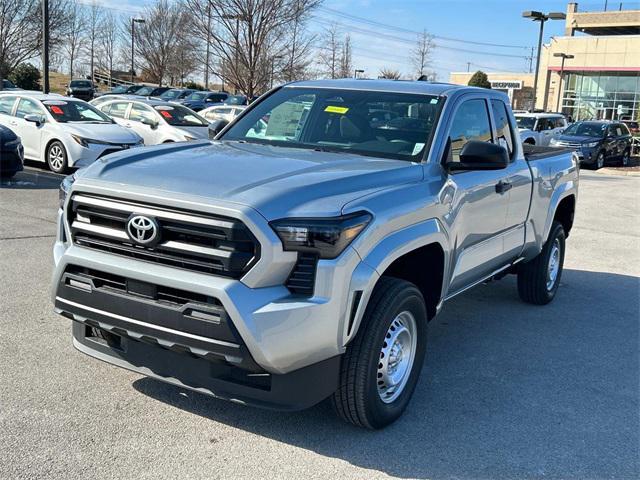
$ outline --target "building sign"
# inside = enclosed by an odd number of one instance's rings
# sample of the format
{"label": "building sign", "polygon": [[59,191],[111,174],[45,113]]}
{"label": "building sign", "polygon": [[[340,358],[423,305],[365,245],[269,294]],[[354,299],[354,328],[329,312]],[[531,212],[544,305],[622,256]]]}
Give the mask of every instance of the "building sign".
{"label": "building sign", "polygon": [[522,90],[522,80],[506,80],[504,81],[490,81],[492,89],[507,90]]}

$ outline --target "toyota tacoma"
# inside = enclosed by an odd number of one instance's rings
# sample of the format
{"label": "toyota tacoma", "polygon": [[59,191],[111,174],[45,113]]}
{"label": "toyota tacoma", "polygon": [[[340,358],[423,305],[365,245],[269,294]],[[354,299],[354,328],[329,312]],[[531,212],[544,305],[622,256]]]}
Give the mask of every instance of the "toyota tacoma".
{"label": "toyota tacoma", "polygon": [[227,125],[218,122],[215,139],[130,150],[109,155],[64,180],[60,193],[59,227],[54,249],[53,299],[57,313],[72,320],[74,347],[92,357],[179,386],[239,403],[278,409],[303,409],[329,398],[342,419],[365,428],[382,428],[401,416],[417,384],[425,356],[428,323],[450,298],[482,282],[515,273],[520,298],[538,306],[552,301],[560,284],[567,237],[573,222],[580,171],[574,151],[522,145],[507,96],[491,90],[417,81],[365,80],[299,81],[273,89]]}

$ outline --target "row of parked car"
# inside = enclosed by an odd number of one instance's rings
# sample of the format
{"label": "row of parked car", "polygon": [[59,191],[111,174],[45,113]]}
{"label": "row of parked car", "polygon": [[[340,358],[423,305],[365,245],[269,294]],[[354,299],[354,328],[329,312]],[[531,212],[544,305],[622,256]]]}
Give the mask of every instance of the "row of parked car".
{"label": "row of parked car", "polygon": [[220,121],[229,122],[246,107],[242,105],[216,103],[197,112],[182,103],[166,100],[159,97],[115,93],[100,96],[88,102],[78,98],[32,91],[15,90],[0,93],[0,124],[13,132],[2,131],[11,150],[14,136],[22,140],[21,145],[10,153],[3,151],[2,177],[10,177],[22,168],[22,158],[45,162],[54,173],[65,173],[72,167],[77,168],[87,165],[110,153],[134,147],[209,138],[208,127],[211,122]]}
{"label": "row of parked car", "polygon": [[597,120],[576,122],[570,124],[564,114],[554,113],[516,113],[515,115],[521,139],[524,144],[569,148],[576,150],[583,165],[596,169],[602,168],[608,163],[614,162],[625,167],[629,164],[632,149],[633,133],[639,133],[638,123],[630,120],[620,121]]}

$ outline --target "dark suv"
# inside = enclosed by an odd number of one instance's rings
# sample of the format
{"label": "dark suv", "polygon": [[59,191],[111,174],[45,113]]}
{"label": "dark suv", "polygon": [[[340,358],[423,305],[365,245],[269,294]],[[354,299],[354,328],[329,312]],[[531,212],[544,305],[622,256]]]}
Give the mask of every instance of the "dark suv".
{"label": "dark suv", "polygon": [[615,161],[624,166],[629,165],[632,137],[626,125],[620,122],[600,121],[583,121],[574,123],[567,128],[558,138],[551,140],[550,146],[567,147],[577,151],[581,164],[587,165],[595,169],[600,169],[608,162]]}
{"label": "dark suv", "polygon": [[72,80],[67,87],[66,91],[66,95],[72,97],[87,101],[89,101],[93,99],[95,92],[95,88],[92,82],[89,80],[79,79],[81,80]]}

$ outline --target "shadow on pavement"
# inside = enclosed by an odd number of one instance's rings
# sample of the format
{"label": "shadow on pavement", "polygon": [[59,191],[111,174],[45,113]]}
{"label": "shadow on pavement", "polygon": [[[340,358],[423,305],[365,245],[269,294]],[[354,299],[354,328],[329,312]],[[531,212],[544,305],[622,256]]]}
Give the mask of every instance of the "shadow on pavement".
{"label": "shadow on pavement", "polygon": [[134,381],[133,388],[149,397],[197,415],[329,457],[341,459],[357,466],[404,478],[476,479],[481,478],[637,478],[639,438],[638,427],[639,357],[639,278],[630,276],[565,269],[559,294],[551,305],[540,307],[524,304],[517,297],[514,277],[476,288],[446,304],[438,318],[430,324],[427,360],[415,394],[403,418],[383,431],[364,431],[342,423],[334,416],[326,402],[304,412],[286,413],[259,410],[224,402],[147,378]]}
{"label": "shadow on pavement", "polygon": [[42,172],[34,170],[26,170],[17,173],[12,179],[2,179],[0,182],[0,188],[5,189],[19,189],[30,190],[53,189],[58,189],[64,176],[55,174],[48,172]]}

